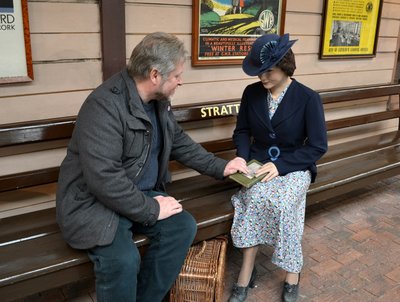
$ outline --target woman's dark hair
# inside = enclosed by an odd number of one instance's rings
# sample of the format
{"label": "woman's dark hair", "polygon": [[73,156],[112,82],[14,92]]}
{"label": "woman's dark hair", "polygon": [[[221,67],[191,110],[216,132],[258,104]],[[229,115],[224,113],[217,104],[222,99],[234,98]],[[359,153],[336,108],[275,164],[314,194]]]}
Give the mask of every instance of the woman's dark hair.
{"label": "woman's dark hair", "polygon": [[285,56],[274,66],[281,69],[284,73],[290,77],[293,76],[294,72],[296,68],[295,57],[293,52],[290,48],[287,53],[286,52]]}

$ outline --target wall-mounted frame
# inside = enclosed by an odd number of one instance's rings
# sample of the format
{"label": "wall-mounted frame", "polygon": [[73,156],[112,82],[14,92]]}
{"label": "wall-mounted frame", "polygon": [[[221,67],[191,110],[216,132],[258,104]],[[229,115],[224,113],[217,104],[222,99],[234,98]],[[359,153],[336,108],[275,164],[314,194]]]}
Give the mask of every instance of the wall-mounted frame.
{"label": "wall-mounted frame", "polygon": [[33,80],[32,55],[31,50],[28,11],[27,0],[2,0],[0,4],[0,84],[8,83],[29,82]]}
{"label": "wall-mounted frame", "polygon": [[379,26],[383,0],[325,0],[324,4],[323,25],[321,29],[320,59],[351,58],[370,57],[374,57],[376,53],[377,39],[379,32]]}
{"label": "wall-mounted frame", "polygon": [[284,21],[286,6],[286,0],[193,0],[192,53],[192,66],[198,66],[221,65],[231,65],[240,64],[249,51],[256,38],[266,33],[272,33],[283,34]]}

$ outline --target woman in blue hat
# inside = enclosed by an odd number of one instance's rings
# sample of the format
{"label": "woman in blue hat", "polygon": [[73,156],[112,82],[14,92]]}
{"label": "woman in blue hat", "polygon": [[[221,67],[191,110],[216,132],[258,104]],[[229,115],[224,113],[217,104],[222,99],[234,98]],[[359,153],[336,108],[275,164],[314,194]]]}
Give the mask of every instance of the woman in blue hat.
{"label": "woman in blue hat", "polygon": [[247,161],[254,159],[264,163],[255,176],[265,175],[262,180],[248,189],[243,188],[231,198],[235,211],[231,233],[234,246],[243,249],[243,260],[238,280],[233,289],[229,302],[245,301],[248,289],[253,287],[256,275],[254,264],[259,244],[267,244],[273,247],[272,262],[287,272],[282,293],[282,301],[296,301],[297,297],[303,260],[301,241],[304,227],[306,194],[310,184],[316,177],[316,162],[327,150],[327,138],[323,107],[318,93],[296,81],[292,76],[296,67],[294,55],[290,47],[297,41],[289,39],[289,34],[282,35],[268,34],[260,37],[255,41],[250,52],[244,60],[242,66],[245,73],[251,76],[258,76],[260,81],[245,87],[233,139],[237,149],[237,155]]}

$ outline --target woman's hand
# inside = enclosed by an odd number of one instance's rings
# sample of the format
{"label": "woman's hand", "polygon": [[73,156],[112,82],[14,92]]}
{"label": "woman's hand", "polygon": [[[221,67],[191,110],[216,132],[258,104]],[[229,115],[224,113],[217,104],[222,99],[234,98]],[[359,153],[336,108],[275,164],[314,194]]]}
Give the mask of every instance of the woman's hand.
{"label": "woman's hand", "polygon": [[256,175],[257,177],[263,174],[267,173],[263,179],[260,181],[265,182],[266,182],[271,180],[277,176],[279,175],[279,173],[276,167],[272,162],[269,162],[265,164],[260,168],[258,169]]}

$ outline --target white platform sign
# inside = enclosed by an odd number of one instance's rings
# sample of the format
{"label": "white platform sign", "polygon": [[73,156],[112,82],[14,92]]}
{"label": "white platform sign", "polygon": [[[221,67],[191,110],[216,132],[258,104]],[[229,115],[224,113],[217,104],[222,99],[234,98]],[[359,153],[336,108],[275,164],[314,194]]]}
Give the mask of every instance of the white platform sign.
{"label": "white platform sign", "polygon": [[32,76],[31,58],[29,36],[29,29],[26,28],[28,22],[27,13],[24,17],[24,11],[27,11],[26,0],[0,0],[0,83],[24,82],[32,80],[33,74]]}

